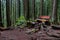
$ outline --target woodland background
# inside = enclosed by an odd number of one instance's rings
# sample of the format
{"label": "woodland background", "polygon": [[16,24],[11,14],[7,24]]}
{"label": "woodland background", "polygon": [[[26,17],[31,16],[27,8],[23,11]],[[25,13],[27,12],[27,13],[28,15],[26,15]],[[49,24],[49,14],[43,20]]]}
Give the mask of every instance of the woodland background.
{"label": "woodland background", "polygon": [[29,21],[34,21],[36,19],[40,16],[45,16],[43,15],[50,16],[51,17],[50,21],[56,24],[59,24],[60,22],[60,0],[0,0],[0,26],[5,27],[5,28],[9,26],[14,26],[19,25],[26,22],[26,21],[31,20]]}

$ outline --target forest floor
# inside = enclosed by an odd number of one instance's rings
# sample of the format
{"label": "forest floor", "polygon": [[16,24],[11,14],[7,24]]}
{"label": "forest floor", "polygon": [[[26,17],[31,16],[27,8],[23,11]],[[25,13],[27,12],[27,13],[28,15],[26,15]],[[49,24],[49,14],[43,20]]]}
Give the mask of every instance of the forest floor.
{"label": "forest floor", "polygon": [[[0,40],[60,40],[60,38],[59,38],[55,36],[54,37],[47,35],[46,31],[39,31],[35,33],[29,34],[26,33],[26,30],[27,28],[23,29],[16,29],[3,31],[0,31],[1,35],[0,33]],[[51,34],[59,33],[60,31],[60,30],[56,30],[50,29],[53,30],[48,32],[49,33],[53,33]],[[59,37],[60,35],[60,34],[58,35]]]}

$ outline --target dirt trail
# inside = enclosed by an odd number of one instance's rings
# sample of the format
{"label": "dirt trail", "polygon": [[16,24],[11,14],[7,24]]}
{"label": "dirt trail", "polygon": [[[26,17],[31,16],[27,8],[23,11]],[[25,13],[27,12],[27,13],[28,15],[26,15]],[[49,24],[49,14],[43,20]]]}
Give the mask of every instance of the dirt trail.
{"label": "dirt trail", "polygon": [[[42,33],[41,31],[31,34],[26,34],[26,32],[22,30],[19,30],[15,29],[13,30],[9,30],[3,31],[1,32],[0,30],[1,35],[0,36],[0,40],[60,40],[60,38],[51,37],[46,34],[47,33],[43,31]],[[40,32],[41,32],[41,33],[40,34]]]}

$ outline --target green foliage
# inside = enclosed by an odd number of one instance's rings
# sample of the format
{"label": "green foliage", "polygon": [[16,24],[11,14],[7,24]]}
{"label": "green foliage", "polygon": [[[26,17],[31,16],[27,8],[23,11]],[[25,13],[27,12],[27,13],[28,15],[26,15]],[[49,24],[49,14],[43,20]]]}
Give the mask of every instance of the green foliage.
{"label": "green foliage", "polygon": [[21,17],[16,20],[16,25],[21,25],[19,26],[24,27],[26,25],[26,21],[24,16],[19,16]]}

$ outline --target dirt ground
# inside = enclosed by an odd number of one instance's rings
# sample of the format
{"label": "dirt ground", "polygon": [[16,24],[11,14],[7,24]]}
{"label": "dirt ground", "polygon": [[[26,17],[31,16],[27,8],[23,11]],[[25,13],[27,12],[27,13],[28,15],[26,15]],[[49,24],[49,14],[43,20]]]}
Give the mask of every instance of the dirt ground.
{"label": "dirt ground", "polygon": [[[13,29],[13,30],[0,31],[1,34],[0,34],[0,40],[60,40],[60,38],[57,38],[57,37],[48,36],[45,31],[39,31],[35,33],[29,34],[26,33],[25,29],[22,29],[20,30],[20,29]],[[57,31],[57,30],[53,30],[54,32],[52,32],[53,33],[55,32],[56,33],[56,32],[60,32],[60,31]],[[50,33],[51,33],[51,32]],[[60,36],[60,35],[59,35]]]}

